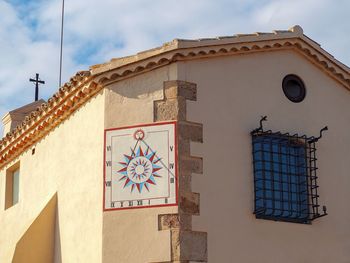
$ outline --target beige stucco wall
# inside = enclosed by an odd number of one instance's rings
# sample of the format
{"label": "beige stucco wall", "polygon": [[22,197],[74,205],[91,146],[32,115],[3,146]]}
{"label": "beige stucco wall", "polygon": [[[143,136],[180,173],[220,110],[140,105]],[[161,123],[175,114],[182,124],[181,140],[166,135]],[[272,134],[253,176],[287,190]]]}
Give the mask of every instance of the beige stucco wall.
{"label": "beige stucco wall", "polygon": [[103,166],[103,138],[104,116],[104,97],[103,90],[35,145],[36,150],[33,156],[31,149],[25,152],[19,157],[20,163],[20,188],[19,203],[4,211],[5,169],[0,171],[0,224],[1,228],[0,241],[0,262],[5,263],[11,262],[16,245],[21,238],[57,191],[56,231],[55,242],[55,263],[98,262],[102,262],[102,206]]}
{"label": "beige stucco wall", "polygon": [[[350,262],[350,229],[347,224],[350,220],[350,213],[343,204],[350,198],[350,180],[348,174],[350,159],[348,152],[350,141],[347,136],[349,128],[350,93],[318,68],[293,50],[268,52],[174,63],[109,85],[47,136],[35,145],[36,152],[33,156],[30,150],[24,152],[10,167],[20,160],[21,166],[20,189],[20,203],[4,211],[5,181],[6,169],[0,170],[0,226],[6,226],[1,229],[0,240],[0,262],[10,263],[17,244],[53,196],[57,193],[55,252],[55,263],[84,262],[129,262],[136,263],[169,261],[171,253],[169,230],[158,231],[158,214],[178,213],[177,207],[147,208],[102,212],[103,188],[103,129],[154,122],[154,101],[163,99],[163,81],[182,80],[197,83],[198,102],[188,102],[188,120],[204,123],[204,144],[191,144],[192,155],[204,157],[204,175],[193,176],[193,191],[201,194],[201,215],[194,218],[193,230],[208,232],[208,248],[209,262],[264,262],[309,263]],[[279,131],[312,135],[318,135],[320,129],[328,124],[329,130],[318,144],[318,155],[320,204],[327,204],[329,215],[306,225],[255,219],[253,213],[253,178],[250,131],[258,127],[260,115],[267,115],[269,120],[264,127]],[[287,101],[281,88],[281,82],[284,76],[291,73],[299,75],[305,82],[307,89],[306,99],[298,104]]]}
{"label": "beige stucco wall", "polygon": [[[171,253],[170,248],[170,231],[158,231],[158,214],[177,213],[177,207],[172,207],[132,209],[126,210],[106,211],[103,215],[103,263],[122,262],[142,263],[151,262],[162,262],[169,261]],[[169,80],[176,79],[177,69],[177,65],[173,64],[112,84],[106,87],[105,120],[105,128],[113,128],[146,123],[150,123],[154,121],[154,112],[153,105],[154,101],[163,99],[163,82]]]}
{"label": "beige stucco wall", "polygon": [[[188,113],[189,119],[204,123],[204,145],[192,144],[193,154],[204,156],[204,176],[193,176],[193,190],[201,193],[201,216],[194,218],[194,230],[208,231],[208,247],[209,263],[224,262],[309,263],[350,262],[350,211],[346,203],[350,198],[349,154],[350,144],[349,132],[350,126],[350,91],[341,86],[318,68],[294,51],[278,51],[185,62],[180,63],[178,79],[198,83],[198,101],[189,103]],[[309,225],[255,219],[253,212],[254,201],[251,139],[250,132],[259,126],[259,120],[262,115],[268,115],[268,122],[263,124],[266,128],[278,131],[318,136],[320,129],[328,124],[329,130],[317,145],[320,204],[327,205],[329,215],[314,221]],[[284,95],[281,87],[282,77],[291,73],[299,75],[306,83],[307,93],[305,100],[300,103],[292,103]]]}

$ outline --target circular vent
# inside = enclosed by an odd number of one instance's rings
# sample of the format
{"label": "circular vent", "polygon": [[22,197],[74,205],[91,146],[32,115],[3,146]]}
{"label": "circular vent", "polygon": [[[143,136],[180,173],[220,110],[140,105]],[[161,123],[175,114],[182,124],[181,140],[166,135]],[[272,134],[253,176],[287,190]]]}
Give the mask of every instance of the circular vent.
{"label": "circular vent", "polygon": [[291,74],[284,77],[282,84],[283,91],[287,98],[291,101],[297,103],[303,101],[305,97],[306,93],[306,91],[305,86],[303,82],[298,76]]}

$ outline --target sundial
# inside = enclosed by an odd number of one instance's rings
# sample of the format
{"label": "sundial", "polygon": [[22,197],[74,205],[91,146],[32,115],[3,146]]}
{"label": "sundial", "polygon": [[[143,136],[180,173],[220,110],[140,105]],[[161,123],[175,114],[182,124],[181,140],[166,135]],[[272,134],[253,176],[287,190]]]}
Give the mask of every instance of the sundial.
{"label": "sundial", "polygon": [[105,151],[104,174],[104,210],[112,210],[134,208],[140,208],[175,205],[177,204],[177,161],[176,126],[176,122],[165,122],[111,129],[105,130]]}

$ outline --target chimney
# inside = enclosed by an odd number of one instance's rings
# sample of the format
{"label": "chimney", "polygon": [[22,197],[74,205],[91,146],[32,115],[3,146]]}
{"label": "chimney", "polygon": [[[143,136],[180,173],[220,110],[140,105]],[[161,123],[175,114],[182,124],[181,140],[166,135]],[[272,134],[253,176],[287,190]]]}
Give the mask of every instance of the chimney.
{"label": "chimney", "polygon": [[3,136],[5,137],[8,132],[10,132],[20,124],[24,119],[27,116],[33,111],[35,111],[41,104],[45,103],[45,101],[41,99],[41,100],[33,102],[17,109],[11,111],[6,114],[2,119],[2,121],[4,128]]}

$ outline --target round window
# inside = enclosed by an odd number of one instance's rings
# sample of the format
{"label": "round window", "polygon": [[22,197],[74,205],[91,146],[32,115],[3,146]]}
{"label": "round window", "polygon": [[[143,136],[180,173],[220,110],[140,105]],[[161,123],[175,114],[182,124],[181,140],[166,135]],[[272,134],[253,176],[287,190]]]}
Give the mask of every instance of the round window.
{"label": "round window", "polygon": [[287,98],[291,101],[296,103],[300,102],[304,99],[306,94],[306,90],[303,82],[298,76],[294,75],[291,74],[284,77],[282,84],[283,91]]}

